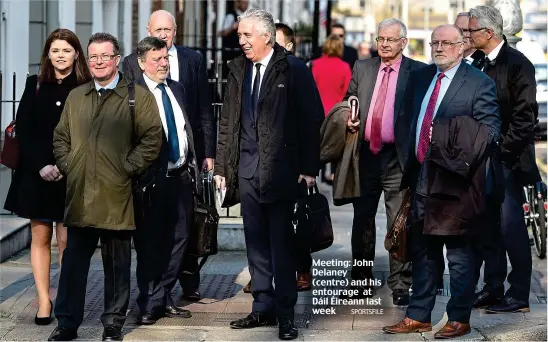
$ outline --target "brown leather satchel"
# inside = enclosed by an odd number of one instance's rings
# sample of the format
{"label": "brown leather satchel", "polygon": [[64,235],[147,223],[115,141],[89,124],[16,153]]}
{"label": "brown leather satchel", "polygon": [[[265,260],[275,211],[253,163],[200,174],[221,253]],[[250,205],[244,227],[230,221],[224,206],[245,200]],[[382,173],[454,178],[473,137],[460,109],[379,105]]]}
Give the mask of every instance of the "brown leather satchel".
{"label": "brown leather satchel", "polygon": [[390,256],[394,259],[404,263],[408,261],[407,250],[407,223],[411,208],[411,190],[406,188],[403,200],[392,226],[388,231],[385,237],[384,245],[386,250],[389,251]]}

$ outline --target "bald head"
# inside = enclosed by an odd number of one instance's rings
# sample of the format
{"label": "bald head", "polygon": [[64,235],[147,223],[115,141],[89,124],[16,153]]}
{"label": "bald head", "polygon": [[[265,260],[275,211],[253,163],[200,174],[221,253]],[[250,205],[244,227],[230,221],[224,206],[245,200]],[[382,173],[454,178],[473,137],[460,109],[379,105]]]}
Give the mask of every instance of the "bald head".
{"label": "bald head", "polygon": [[456,25],[447,24],[449,25],[442,25],[435,28],[431,37],[431,52],[433,61],[441,71],[445,71],[455,66],[460,63],[463,57],[464,47],[462,30],[460,30]]}
{"label": "bald head", "polygon": [[173,45],[173,40],[175,36],[176,32],[176,21],[174,16],[170,12],[163,10],[157,10],[151,14],[147,27],[148,35],[160,38],[166,42],[168,49]]}

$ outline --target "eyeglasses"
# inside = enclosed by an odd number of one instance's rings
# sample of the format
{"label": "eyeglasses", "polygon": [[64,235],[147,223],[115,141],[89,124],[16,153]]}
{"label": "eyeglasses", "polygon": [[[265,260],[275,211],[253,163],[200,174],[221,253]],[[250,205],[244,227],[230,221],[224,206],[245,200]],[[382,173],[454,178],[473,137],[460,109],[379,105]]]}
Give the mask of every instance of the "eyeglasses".
{"label": "eyeglasses", "polygon": [[118,54],[114,54],[110,55],[108,54],[104,54],[99,56],[97,55],[88,56],[88,60],[91,62],[97,62],[99,58],[103,61],[108,61],[113,60],[116,56],[120,56]]}
{"label": "eyeglasses", "polygon": [[461,41],[454,42],[446,41],[432,41],[428,44],[432,47],[436,47],[436,49],[439,45],[440,43],[442,46],[442,48],[447,48],[454,45],[461,43],[464,43]]}
{"label": "eyeglasses", "polygon": [[402,39],[404,39],[404,37],[395,38],[391,38],[377,37],[376,40],[378,43],[383,44],[385,41],[389,43],[389,44],[393,44],[397,42]]}
{"label": "eyeglasses", "polygon": [[471,33],[474,33],[479,31],[489,29],[487,28],[483,27],[485,28],[471,29],[467,30]]}

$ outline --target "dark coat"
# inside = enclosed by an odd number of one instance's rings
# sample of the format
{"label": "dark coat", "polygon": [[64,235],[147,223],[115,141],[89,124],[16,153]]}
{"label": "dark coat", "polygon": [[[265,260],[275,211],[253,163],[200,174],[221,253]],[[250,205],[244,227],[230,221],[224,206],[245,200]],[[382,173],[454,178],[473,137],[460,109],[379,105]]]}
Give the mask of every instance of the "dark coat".
{"label": "dark coat", "polygon": [[534,142],[534,128],[538,113],[538,105],[536,101],[536,88],[535,69],[532,63],[519,51],[511,47],[505,42],[496,58],[494,66],[495,71],[494,76],[489,69],[488,74],[495,80],[502,121],[500,155],[502,162],[515,170],[518,179],[523,185],[536,183],[541,180],[539,171],[536,164]]}
{"label": "dark coat", "polygon": [[486,206],[486,158],[489,147],[488,128],[469,116],[462,115],[456,117],[435,119],[433,127],[430,154],[427,160],[428,192],[426,201],[423,234],[428,235],[461,235],[473,232],[481,228],[478,224],[483,217]]}
{"label": "dark coat", "polygon": [[73,72],[60,83],[42,83],[36,92],[38,76],[34,75],[27,78],[24,92],[17,111],[17,133],[20,143],[20,162],[14,174],[6,200],[5,209],[13,212],[22,217],[33,219],[44,219],[62,222],[65,202],[66,178],[55,182],[44,181],[38,173],[44,166],[56,164],[53,154],[53,132],[59,120],[67,97],[70,91],[77,86],[76,72]]}
{"label": "dark coat", "polygon": [[[193,129],[195,136],[195,146],[198,162],[201,163],[204,158],[215,158],[217,132],[216,121],[213,115],[210,87],[208,81],[205,59],[202,54],[189,48],[181,46],[176,46],[179,65],[179,81],[185,88],[184,106],[188,110],[188,114],[191,122],[193,122]],[[131,80],[136,81],[143,78],[143,73],[138,64],[136,52],[126,56],[123,62],[123,72],[126,77]],[[196,121],[201,121],[200,126],[196,125]]]}
{"label": "dark coat", "polygon": [[[399,161],[402,169],[405,163],[407,152],[409,148],[407,139],[409,135],[409,127],[411,123],[411,118],[405,110],[407,105],[404,100],[406,89],[414,84],[409,82],[409,76],[411,72],[426,66],[424,63],[402,56],[402,60],[398,76],[395,98],[394,111],[394,129],[395,143]],[[381,62],[379,57],[357,61],[353,70],[352,78],[345,99],[353,95],[358,97],[360,102],[359,115],[360,123],[358,144],[360,144],[359,149],[364,138],[365,128],[378,73]]]}
{"label": "dark coat", "polygon": [[[185,122],[185,130],[187,134],[188,144],[188,149],[187,162],[189,166],[193,171],[194,175],[198,175],[198,167],[194,141],[196,138],[194,134],[194,124],[197,127],[201,127],[201,121],[192,122],[191,118],[196,118],[188,114],[187,110],[184,105],[185,89],[181,83],[168,79],[167,83],[182,110]],[[164,130],[162,128],[162,143],[160,151],[157,158],[153,161],[146,171],[139,177],[139,182],[143,187],[153,182],[165,181],[169,158],[169,146],[166,135]],[[139,85],[148,90],[149,88],[142,77],[134,83]]]}
{"label": "dark coat", "polygon": [[[258,105],[259,164],[257,169],[260,181],[260,201],[266,203],[281,200],[294,200],[298,190],[298,178],[300,174],[316,177],[319,169],[320,128],[324,115],[320,97],[309,68],[299,59],[286,53],[285,49],[275,43],[274,52],[262,81]],[[238,173],[240,154],[241,117],[243,88],[246,65],[249,61],[243,56],[239,56],[228,64],[230,71],[227,82],[220,122],[218,146],[214,174],[226,177],[227,191],[223,206],[227,207],[239,203],[238,184]]]}
{"label": "dark coat", "polygon": [[[501,120],[494,81],[482,72],[463,61],[458,67],[457,71],[436,113],[435,119],[450,118],[464,115],[472,117],[480,123],[486,126],[488,130],[490,144],[494,144],[499,138],[500,134]],[[412,121],[410,129],[408,157],[405,165],[401,188],[415,188],[420,167],[416,157],[416,143],[417,123],[423,99],[437,71],[436,65],[430,65],[411,73],[409,82],[415,86],[409,88],[406,97],[406,109],[412,111],[408,114]]]}
{"label": "dark coat", "polygon": [[343,205],[351,202],[352,200],[360,197],[359,161],[358,136],[357,132],[352,134],[347,131],[347,123],[350,116],[350,109],[346,101],[337,104],[329,113],[322,125],[320,133],[321,137],[321,146],[320,159],[322,164],[330,162],[336,162],[337,166],[334,177],[333,184],[333,199],[335,205]]}

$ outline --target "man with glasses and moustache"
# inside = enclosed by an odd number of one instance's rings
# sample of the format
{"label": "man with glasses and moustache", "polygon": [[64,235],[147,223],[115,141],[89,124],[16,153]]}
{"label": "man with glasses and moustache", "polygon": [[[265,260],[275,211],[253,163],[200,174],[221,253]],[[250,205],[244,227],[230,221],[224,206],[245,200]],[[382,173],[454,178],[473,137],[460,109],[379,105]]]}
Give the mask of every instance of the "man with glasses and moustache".
{"label": "man with glasses and moustache", "polygon": [[135,101],[135,113],[133,121],[130,110],[129,81],[117,70],[120,60],[118,39],[107,33],[96,33],[90,37],[88,45],[88,61],[93,80],[73,90],[67,98],[60,121],[54,132],[53,148],[58,169],[67,177],[66,205],[64,222],[67,227],[67,245],[64,254],[55,309],[58,325],[47,340],[58,341],[74,340],[77,336],[77,330],[83,320],[87,278],[91,259],[100,238],[105,282],[104,314],[100,317],[104,327],[103,341],[122,341],[122,328],[124,324],[130,296],[131,237],[135,229],[131,178],[142,173],[157,156],[161,148],[162,126],[155,99],[149,91],[138,85],[134,85]]}
{"label": "man with glasses and moustache", "polygon": [[[410,147],[401,187],[410,188],[412,193],[411,227],[408,233],[411,260],[413,264],[413,290],[405,318],[397,324],[384,327],[383,332],[394,334],[432,331],[431,314],[434,307],[438,280],[437,276],[443,260],[438,257],[446,245],[449,264],[451,297],[447,305],[448,322],[441,330],[435,333],[434,338],[454,338],[470,333],[470,319],[474,295],[473,254],[471,248],[472,234],[480,229],[477,222],[484,214],[474,211],[477,206],[469,205],[475,198],[468,193],[471,186],[482,195],[486,177],[481,177],[484,170],[478,166],[478,179],[473,173],[471,183],[452,181],[462,175],[447,171],[448,177],[437,181],[435,189],[429,178],[432,167],[430,151],[436,142],[431,137],[438,127],[453,137],[447,127],[447,120],[461,116],[467,116],[477,121],[482,132],[479,144],[492,145],[498,140],[500,129],[500,118],[495,85],[491,79],[474,67],[462,62],[464,49],[462,30],[453,25],[443,25],[434,29],[430,45],[434,64],[411,73],[409,81],[413,86],[407,98],[406,109],[410,111],[412,117]],[[429,195],[435,190],[439,196],[447,196],[446,188],[462,196],[442,203],[449,206],[451,214],[444,215],[432,210],[440,206],[439,199]],[[461,130],[453,143],[472,153],[470,138],[466,136],[460,141]],[[460,215],[467,215],[468,221],[460,221]],[[444,120],[445,125],[435,126],[439,120]],[[484,156],[478,153],[477,159],[483,160]],[[471,122],[470,127],[479,128]]]}
{"label": "man with glasses and moustache", "polygon": [[[376,229],[375,218],[381,193],[384,193],[388,229],[392,225],[403,198],[403,193],[399,190],[402,177],[402,172],[408,148],[407,141],[410,119],[404,116],[405,111],[404,95],[407,87],[413,85],[407,81],[412,71],[423,67],[426,65],[403,56],[403,51],[407,43],[407,30],[404,24],[396,19],[386,19],[379,24],[377,42],[379,57],[358,61],[355,66],[346,97],[357,96],[360,102],[359,120],[355,122],[349,120],[348,129],[353,132],[359,130],[360,170],[359,169],[361,197],[353,202],[354,216],[352,231],[352,252],[354,262],[365,259],[373,261],[375,257],[375,243]],[[398,305],[407,305],[409,301],[409,289],[411,285],[411,263],[402,263],[390,257],[390,273],[387,283],[393,293],[393,304]],[[356,280],[373,279],[372,266],[352,266],[352,278]]]}

